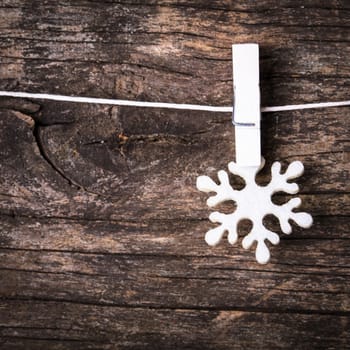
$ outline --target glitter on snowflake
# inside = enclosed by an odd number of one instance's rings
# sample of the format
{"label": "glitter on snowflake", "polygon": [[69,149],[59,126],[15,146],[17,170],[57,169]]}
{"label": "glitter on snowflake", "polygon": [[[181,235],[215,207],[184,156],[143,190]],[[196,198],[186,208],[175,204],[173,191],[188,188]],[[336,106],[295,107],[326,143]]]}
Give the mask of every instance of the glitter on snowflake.
{"label": "glitter on snowflake", "polygon": [[209,230],[206,234],[205,239],[208,245],[214,246],[218,244],[222,238],[225,232],[228,232],[228,240],[230,244],[234,244],[238,240],[237,229],[238,222],[244,219],[249,219],[252,223],[252,229],[250,233],[245,236],[242,242],[243,248],[249,249],[255,241],[257,242],[256,253],[256,258],[259,263],[264,264],[268,262],[270,258],[270,253],[265,241],[266,240],[275,245],[279,243],[279,235],[271,231],[264,227],[263,220],[266,215],[273,214],[279,221],[282,233],[289,234],[293,231],[289,221],[291,219],[301,227],[307,228],[312,225],[312,215],[303,212],[295,213],[293,209],[299,207],[301,203],[301,198],[293,198],[283,205],[277,205],[272,202],[271,198],[274,193],[279,192],[284,192],[290,194],[296,194],[299,190],[297,183],[289,183],[288,180],[301,176],[304,170],[303,164],[299,161],[292,162],[285,173],[281,174],[281,163],[275,162],[271,168],[271,180],[269,184],[265,186],[258,185],[255,181],[256,174],[262,169],[265,163],[263,158],[260,167],[240,167],[234,162],[230,162],[227,167],[232,174],[242,177],[245,181],[246,185],[242,190],[236,190],[231,186],[227,172],[222,170],[218,171],[218,176],[220,184],[216,184],[209,176],[199,176],[197,179],[197,187],[200,191],[207,192],[216,192],[216,195],[209,197],[206,204],[210,207],[213,207],[220,203],[227,201],[234,201],[236,204],[236,210],[230,214],[226,214],[218,212],[214,212],[210,214],[209,219],[214,223],[220,223],[219,227]]}

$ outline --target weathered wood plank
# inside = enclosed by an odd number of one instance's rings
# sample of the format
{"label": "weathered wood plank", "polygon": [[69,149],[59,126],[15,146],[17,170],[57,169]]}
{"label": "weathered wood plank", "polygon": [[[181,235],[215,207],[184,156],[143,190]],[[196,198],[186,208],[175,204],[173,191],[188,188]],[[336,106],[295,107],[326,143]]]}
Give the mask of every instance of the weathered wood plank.
{"label": "weathered wood plank", "polygon": [[[160,129],[169,123],[166,119],[151,121],[158,125],[158,132],[130,135],[131,126],[126,130],[119,130],[113,118],[98,118],[94,115],[74,124],[66,120],[58,122],[64,124],[40,127],[34,138],[29,124],[18,117],[17,113],[4,111],[1,123],[6,132],[2,140],[4,153],[2,169],[8,175],[2,179],[4,192],[12,195],[0,203],[5,213],[15,209],[16,215],[47,216],[65,216],[98,218],[105,217],[116,220],[134,220],[136,211],[138,217],[146,220],[152,218],[163,219],[188,217],[189,213],[194,218],[204,218],[208,212],[203,203],[204,196],[195,189],[195,177],[203,172],[215,176],[216,168],[225,168],[233,153],[232,128],[229,123],[216,125],[207,133],[197,127],[195,123],[185,131],[182,122],[179,130],[171,134]],[[347,128],[345,117],[343,121],[333,120],[333,128],[307,128],[313,133],[300,143],[293,135],[299,128],[299,141],[302,136],[301,126],[293,123],[280,126],[286,129],[283,136],[277,129],[277,139],[265,147],[269,149],[274,143],[278,145],[272,153],[277,158],[289,160],[297,159],[304,160],[310,175],[301,179],[301,197],[305,199],[304,207],[315,215],[349,215],[349,204],[346,200],[349,190],[349,165],[346,161],[346,137],[342,131]],[[12,144],[11,140],[20,135],[26,140],[24,144]],[[216,161],[217,157],[210,157],[202,150],[209,147],[221,161]],[[132,141],[121,141],[120,132]],[[19,154],[18,158],[8,159],[12,154]],[[267,182],[267,170],[261,180]],[[329,151],[333,153],[328,157],[322,153]],[[310,144],[316,149],[310,152]],[[22,200],[13,200],[17,196]],[[69,187],[69,182],[76,186]],[[333,193],[340,193],[338,198]],[[95,129],[96,124],[102,127]]]}
{"label": "weathered wood plank", "polygon": [[[217,265],[231,269],[240,268],[281,272],[312,272],[349,274],[348,257],[349,253],[348,230],[348,217],[317,217],[314,230],[304,231],[297,228],[295,233],[289,237],[281,236],[282,241],[280,246],[272,247],[272,263],[266,267],[251,263],[252,251],[245,252],[238,244],[233,247],[224,242],[215,248],[208,248],[203,239],[204,233],[209,228],[206,220],[201,221],[189,220],[181,222],[176,220],[168,221],[151,221],[146,223],[132,222],[91,221],[81,220],[22,218],[2,217],[1,225],[1,247],[6,256],[6,250],[12,251],[18,249],[20,255],[25,251],[40,251],[55,252],[102,254],[113,254],[149,256],[161,256],[197,258],[209,259],[214,268]],[[3,267],[9,264],[8,257],[4,258]],[[242,225],[241,234],[247,227]]]}
{"label": "weathered wood plank", "polygon": [[[69,2],[61,2],[59,11],[55,2],[43,3],[36,11],[19,0],[17,9],[14,2],[4,15],[2,30],[4,34],[0,51],[4,61],[3,68],[5,79],[0,83],[24,89],[81,94],[143,98],[150,100],[168,100],[176,102],[204,102],[216,104],[232,102],[230,44],[239,41],[256,41],[262,43],[263,101],[283,103],[309,101],[327,98],[345,99],[347,94],[349,67],[347,58],[349,54],[348,35],[349,19],[346,1],[324,8],[324,3],[308,5],[289,2],[278,6],[265,2],[261,5],[250,6],[241,1],[234,5],[219,3],[217,11],[211,2],[200,6],[194,2],[176,3],[130,4],[103,2],[96,6],[96,2],[81,2],[73,7]],[[79,24],[75,19],[78,13],[81,20]],[[320,46],[319,41],[328,43]]]}
{"label": "weathered wood plank", "polygon": [[[226,310],[210,311],[175,309],[168,310],[110,307],[100,307],[93,305],[47,302],[7,301],[0,304],[2,314],[1,331],[4,345],[9,349],[17,349],[25,340],[28,345],[27,349],[42,349],[49,347],[53,349],[116,349],[166,349],[170,348],[193,349],[213,348],[218,349],[238,349],[249,347],[264,349],[279,349],[295,347],[306,349],[310,348],[327,349],[330,344],[335,344],[344,349],[348,348],[349,334],[345,328],[348,324],[348,318],[341,316],[302,314],[256,313]],[[13,313],[18,314],[18,320],[14,322]],[[28,308],[31,312],[28,319]],[[60,309],[60,315],[55,314]]]}
{"label": "weathered wood plank", "polygon": [[[169,256],[125,255],[79,254],[48,252],[19,251],[11,252],[1,251],[1,257],[6,257],[6,266],[0,266],[0,278],[2,282],[0,289],[2,297],[17,298],[44,299],[91,303],[105,305],[127,305],[145,307],[221,309],[225,308],[234,309],[238,307],[244,309],[273,309],[281,312],[296,311],[309,311],[335,313],[350,315],[349,274],[335,273],[329,274],[325,266],[317,272],[302,272],[292,273],[284,271],[283,267],[262,271],[236,268],[234,259]],[[334,243],[332,248],[340,250]],[[344,261],[348,257],[344,254]]]}

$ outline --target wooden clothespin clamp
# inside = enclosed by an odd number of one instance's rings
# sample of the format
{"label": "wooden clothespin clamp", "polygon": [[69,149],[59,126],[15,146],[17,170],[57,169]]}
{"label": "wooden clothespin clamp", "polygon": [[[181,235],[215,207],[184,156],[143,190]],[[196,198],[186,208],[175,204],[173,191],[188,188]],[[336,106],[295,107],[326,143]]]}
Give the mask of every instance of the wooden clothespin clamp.
{"label": "wooden clothespin clamp", "polygon": [[234,94],[234,104],[233,108],[232,121],[235,126],[236,163],[240,166],[260,166],[261,162],[260,120],[261,116],[260,107],[259,68],[259,48],[258,44],[252,44],[240,44],[232,45],[233,72]]}

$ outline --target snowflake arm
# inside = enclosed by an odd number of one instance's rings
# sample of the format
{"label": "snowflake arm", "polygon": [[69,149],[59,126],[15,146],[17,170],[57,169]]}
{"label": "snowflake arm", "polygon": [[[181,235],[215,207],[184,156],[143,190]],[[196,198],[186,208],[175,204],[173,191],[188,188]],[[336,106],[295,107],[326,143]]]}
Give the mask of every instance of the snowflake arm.
{"label": "snowflake arm", "polygon": [[277,245],[280,241],[278,234],[267,229],[263,226],[262,222],[257,224],[253,224],[253,227],[250,233],[243,238],[242,245],[244,249],[249,249],[256,240],[257,244],[255,253],[256,259],[258,263],[262,264],[266,264],[270,259],[270,252],[265,242],[267,239],[271,244]]}
{"label": "snowflake arm", "polygon": [[200,191],[207,192],[216,192],[216,195],[209,197],[206,204],[210,207],[213,207],[222,202],[231,200],[235,200],[235,194],[239,191],[235,191],[230,185],[228,175],[226,171],[221,170],[218,172],[218,176],[220,184],[216,184],[210,177],[206,176],[199,176],[197,179],[197,187]]}
{"label": "snowflake arm", "polygon": [[240,176],[245,182],[247,186],[252,185],[250,184],[255,184],[255,178],[257,173],[264,167],[265,163],[264,157],[263,159],[262,157],[260,167],[241,167],[234,162],[233,161],[228,164],[229,171],[233,174],[236,175]]}
{"label": "snowflake arm", "polygon": [[238,240],[237,228],[238,222],[242,219],[237,215],[237,211],[231,214],[225,214],[218,212],[212,212],[209,217],[210,221],[214,223],[220,223],[220,225],[215,228],[208,231],[205,236],[205,240],[209,246],[213,246],[217,245],[220,241],[222,239],[223,235],[227,230],[228,234],[228,239],[229,243],[233,245]]}
{"label": "snowflake arm", "polygon": [[281,173],[281,162],[274,162],[271,168],[271,180],[267,187],[270,191],[271,194],[278,192],[283,192],[291,194],[296,194],[299,190],[299,186],[295,183],[288,183],[288,180],[293,179],[302,175],[304,171],[304,165],[299,161],[293,161],[288,167],[284,174]]}
{"label": "snowflake arm", "polygon": [[311,227],[313,222],[312,217],[310,214],[303,212],[299,212],[297,213],[293,212],[293,208],[298,208],[302,203],[301,199],[297,197],[291,199],[286,203],[280,206],[273,204],[272,213],[274,216],[278,218],[282,232],[286,234],[290,234],[292,232],[292,228],[288,220],[293,220],[299,227],[307,228]]}
{"label": "snowflake arm", "polygon": [[[296,194],[299,190],[297,183],[289,183],[288,180],[293,179],[302,175],[304,171],[304,165],[299,161],[293,161],[288,167],[284,174],[281,173],[281,164],[278,162],[273,163],[271,170],[271,180],[266,188],[271,195],[277,192],[283,192],[291,194]],[[293,198],[286,203],[280,206],[272,203],[271,213],[278,218],[282,232],[289,235],[293,230],[288,220],[292,220],[301,227],[308,228],[312,225],[313,220],[310,214],[302,212],[298,213],[293,212],[293,208],[298,208],[301,204],[301,198]]]}

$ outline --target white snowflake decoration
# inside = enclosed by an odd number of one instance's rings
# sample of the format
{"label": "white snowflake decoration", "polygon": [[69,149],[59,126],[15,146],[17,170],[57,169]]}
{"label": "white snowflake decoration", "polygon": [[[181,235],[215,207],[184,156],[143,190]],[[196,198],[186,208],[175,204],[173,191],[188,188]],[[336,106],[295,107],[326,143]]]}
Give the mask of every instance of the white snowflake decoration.
{"label": "white snowflake decoration", "polygon": [[245,180],[246,186],[241,190],[234,190],[230,184],[228,175],[226,171],[222,170],[218,171],[218,177],[221,184],[216,184],[209,176],[199,176],[197,179],[197,187],[200,191],[207,192],[216,192],[216,195],[210,197],[207,201],[208,207],[213,207],[222,202],[227,201],[235,201],[237,208],[233,213],[229,214],[214,212],[210,214],[209,219],[214,223],[220,223],[219,227],[209,230],[204,237],[208,245],[214,246],[218,244],[227,230],[228,234],[228,240],[230,244],[234,244],[237,240],[237,224],[243,219],[249,219],[252,223],[252,229],[250,233],[245,236],[242,242],[243,248],[249,249],[255,241],[257,242],[256,253],[256,258],[259,263],[264,264],[268,262],[270,258],[270,253],[265,241],[266,240],[275,245],[279,243],[279,235],[265,228],[263,224],[263,220],[266,215],[271,214],[278,218],[281,229],[285,234],[290,234],[292,230],[289,220],[292,220],[302,227],[307,228],[311,226],[313,221],[311,215],[303,212],[296,213],[291,210],[300,206],[301,202],[301,198],[293,198],[283,205],[277,205],[272,202],[271,197],[275,192],[283,192],[291,194],[296,194],[299,190],[297,183],[287,183],[288,180],[301,176],[304,170],[303,164],[299,161],[292,162],[285,173],[281,175],[281,163],[275,162],[271,168],[271,180],[269,184],[265,186],[259,186],[255,181],[256,174],[262,169],[265,163],[263,157],[260,167],[240,167],[234,162],[228,163],[228,168],[231,173],[240,176]]}

